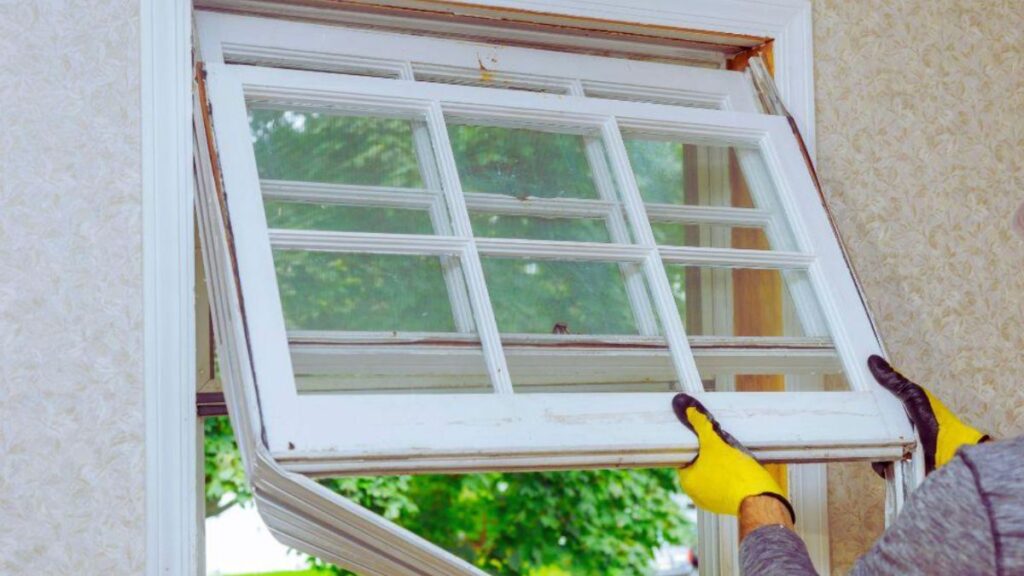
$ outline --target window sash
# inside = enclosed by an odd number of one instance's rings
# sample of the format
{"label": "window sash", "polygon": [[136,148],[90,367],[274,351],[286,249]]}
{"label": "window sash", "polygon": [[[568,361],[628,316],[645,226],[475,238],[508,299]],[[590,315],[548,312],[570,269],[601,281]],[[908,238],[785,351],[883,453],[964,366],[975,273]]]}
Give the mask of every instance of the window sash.
{"label": "window sash", "polygon": [[246,64],[404,79],[455,82],[491,81],[497,87],[505,87],[512,83],[523,88],[538,90],[555,90],[568,94],[631,99],[757,113],[759,107],[744,75],[738,72],[648,61],[557,52],[552,50],[504,46],[497,49],[492,44],[408,34],[208,12],[203,12],[196,21],[204,62]]}
{"label": "window sash", "polygon": [[[902,412],[869,379],[862,360],[880,349],[787,121],[776,117],[659,105],[233,65],[207,65],[207,78],[243,297],[245,303],[263,423],[270,450],[286,468],[313,474],[567,467],[677,465],[692,459],[696,445],[667,409],[671,393],[559,394],[512,395],[505,355],[493,319],[476,317],[487,363],[506,379],[495,381],[496,395],[401,394],[387,397],[298,394],[271,256],[271,242],[306,240],[342,244],[356,241],[390,250],[424,250],[461,256],[463,265],[487,253],[583,255],[617,261],[624,258],[660,268],[663,256],[672,261],[805,268],[827,322],[852,391],[834,392],[701,394],[703,401],[761,457],[771,460],[802,461],[841,457],[893,459],[913,438]],[[443,114],[515,125],[539,121],[601,132],[614,162],[626,163],[619,128],[757,149],[779,189],[779,208],[796,241],[799,253],[654,246],[647,219],[638,244],[559,243],[473,238],[468,221],[453,222],[455,237],[429,236],[414,238],[382,234],[284,232],[267,230],[246,116],[246,101],[429,119],[439,156],[448,150]],[[701,393],[702,384],[681,325],[665,334],[685,390]],[[450,184],[444,187],[454,213],[468,214],[466,201]],[[477,289],[474,311],[490,306],[482,282],[469,282],[470,293]],[[631,172],[619,169],[620,186],[636,191]],[[457,178],[451,158],[441,163],[442,178]],[[673,302],[660,302],[660,315],[678,319]],[[646,209],[634,193],[632,212],[644,214]]]}

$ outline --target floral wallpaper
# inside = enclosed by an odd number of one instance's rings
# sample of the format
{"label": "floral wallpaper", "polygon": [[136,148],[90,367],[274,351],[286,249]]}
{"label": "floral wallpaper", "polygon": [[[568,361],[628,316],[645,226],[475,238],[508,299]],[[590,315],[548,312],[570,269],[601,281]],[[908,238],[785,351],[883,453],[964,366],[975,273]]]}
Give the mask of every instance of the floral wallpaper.
{"label": "floral wallpaper", "polygon": [[145,552],[141,197],[139,1],[135,0],[38,0],[17,2],[0,1],[0,157],[0,559],[0,574],[128,575],[144,573]]}
{"label": "floral wallpaper", "polygon": [[[1012,218],[1024,198],[1024,73],[1019,55],[1024,51],[1024,11],[1015,0],[905,0],[813,0],[817,113],[818,167],[830,203],[861,278],[893,363],[914,379],[930,387],[969,422],[1000,437],[1024,433],[1024,249],[1024,241],[1014,234]],[[883,487],[866,464],[832,465],[829,476],[831,551],[834,573],[845,574],[883,529]]]}

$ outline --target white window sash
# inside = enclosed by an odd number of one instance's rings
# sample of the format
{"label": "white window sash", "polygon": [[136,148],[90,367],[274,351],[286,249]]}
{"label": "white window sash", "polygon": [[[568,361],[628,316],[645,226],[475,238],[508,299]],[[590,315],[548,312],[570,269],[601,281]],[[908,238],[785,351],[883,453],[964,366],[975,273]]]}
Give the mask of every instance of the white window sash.
{"label": "white window sash", "polygon": [[[207,65],[207,77],[226,192],[235,245],[263,418],[271,453],[288,468],[309,473],[358,473],[607,466],[679,465],[692,458],[696,445],[667,408],[671,394],[510,395],[496,383],[497,395],[308,396],[297,393],[271,255],[271,232],[266,228],[254,155],[249,139],[244,102],[274,103],[405,117],[445,113],[452,116],[512,125],[546,122],[576,129],[602,130],[606,141],[617,137],[616,123],[622,129],[727,143],[759,150],[780,193],[778,202],[802,254],[694,248],[657,248],[650,237],[633,246],[602,244],[541,249],[537,242],[473,239],[466,229],[458,239],[423,237],[445,254],[458,250],[465,265],[473,251],[518,254],[549,250],[607,258],[640,258],[661,265],[660,253],[679,260],[806,268],[850,385],[851,392],[701,394],[702,400],[758,455],[767,460],[801,461],[844,458],[898,459],[913,437],[897,402],[871,382],[862,360],[880,350],[865,313],[860,300],[787,121],[777,117],[649,104],[244,66]],[[702,388],[681,326],[679,334],[666,336],[683,358],[683,386],[694,393]],[[508,374],[499,337],[489,346],[482,331],[483,350]],[[394,241],[387,235],[365,235],[382,242]]]}

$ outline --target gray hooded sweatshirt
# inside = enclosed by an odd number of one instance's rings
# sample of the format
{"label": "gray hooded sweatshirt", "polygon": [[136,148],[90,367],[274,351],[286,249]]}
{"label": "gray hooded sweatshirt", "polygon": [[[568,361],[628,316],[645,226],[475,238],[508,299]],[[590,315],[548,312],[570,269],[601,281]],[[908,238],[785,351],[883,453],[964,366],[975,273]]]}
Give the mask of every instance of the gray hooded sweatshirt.
{"label": "gray hooded sweatshirt", "polygon": [[[912,493],[898,518],[869,552],[860,558],[851,572],[853,576],[882,575],[1024,575],[1024,436],[1010,440],[991,442],[962,448],[954,459],[928,476],[925,482]],[[804,544],[795,533],[779,525],[762,527],[749,534],[740,547],[741,572],[747,576],[793,576],[816,575]]]}

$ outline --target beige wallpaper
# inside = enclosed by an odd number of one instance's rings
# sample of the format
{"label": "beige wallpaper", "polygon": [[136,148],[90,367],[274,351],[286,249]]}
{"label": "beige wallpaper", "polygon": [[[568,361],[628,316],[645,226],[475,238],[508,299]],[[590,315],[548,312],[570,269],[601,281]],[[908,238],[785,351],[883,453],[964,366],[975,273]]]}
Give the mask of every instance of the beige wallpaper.
{"label": "beige wallpaper", "polygon": [[[818,159],[821,177],[895,365],[917,380],[928,385],[969,421],[1001,437],[1024,432],[1024,243],[1012,233],[1011,217],[1024,198],[1024,77],[1020,55],[1024,49],[1024,11],[1016,0],[919,0],[895,2],[878,0],[814,0]],[[833,467],[829,485],[832,556],[837,573],[844,573],[882,530],[882,487],[865,465]]]}
{"label": "beige wallpaper", "polygon": [[144,572],[144,487],[140,125],[138,0],[0,1],[0,169],[0,575],[132,575]]}
{"label": "beige wallpaper", "polygon": [[[144,559],[141,235],[137,0],[48,1],[0,3],[0,113],[6,125],[0,132],[0,467],[0,574],[138,574]],[[928,384],[971,421],[1001,436],[1024,432],[1024,387],[1015,379],[1024,373],[1024,244],[1012,235],[1009,216],[1024,197],[1024,81],[1019,56],[1024,46],[1024,12],[1014,0],[814,1],[819,169],[894,361],[912,376]],[[834,466],[830,477],[832,558],[837,572],[844,573],[881,530],[881,485],[865,465]]]}

